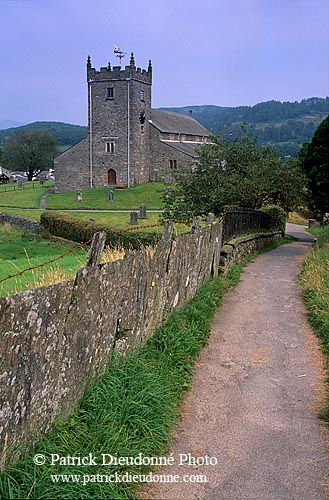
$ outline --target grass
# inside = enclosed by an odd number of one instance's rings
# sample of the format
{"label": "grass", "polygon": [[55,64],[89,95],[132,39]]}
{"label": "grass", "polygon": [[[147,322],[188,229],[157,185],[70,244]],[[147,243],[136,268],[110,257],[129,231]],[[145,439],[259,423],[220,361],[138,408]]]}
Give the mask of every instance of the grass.
{"label": "grass", "polygon": [[50,195],[47,199],[47,209],[63,210],[64,209],[83,209],[122,210],[138,210],[141,204],[145,204],[148,210],[158,210],[162,208],[162,199],[165,188],[165,184],[158,182],[150,182],[126,189],[113,189],[114,193],[114,202],[109,202],[108,199],[110,189],[107,187],[86,190],[82,191],[82,201],[78,203],[76,192],[57,194]]}
{"label": "grass", "polygon": [[287,222],[290,223],[304,225],[308,226],[309,219],[310,219],[314,218],[313,213],[309,210],[305,208],[300,208],[300,209],[293,212],[290,212],[289,215]]}
{"label": "grass", "polygon": [[[317,245],[305,260],[302,271],[300,275],[300,280],[304,298],[309,314],[310,323],[320,338],[323,350],[327,360],[327,367],[329,367],[329,226],[314,229],[309,231],[318,236]],[[329,422],[329,395],[320,415]]]}
{"label": "grass", "polygon": [[[13,275],[28,268],[53,259],[61,255],[70,249],[74,247],[74,245],[49,239],[45,239],[40,236],[24,231],[16,227],[5,224],[0,226],[0,280],[10,275]],[[68,279],[73,278],[77,270],[85,265],[87,254],[87,249],[78,249],[58,261],[41,268],[26,272],[20,276],[4,281],[0,284],[0,296],[6,296],[29,289],[56,283]]]}
{"label": "grass", "polygon": [[46,181],[43,187],[37,182],[27,182],[23,184],[24,188],[22,189],[18,189],[17,184],[9,184],[0,186],[0,207],[8,207],[27,208],[31,209],[35,208],[39,208],[40,204],[40,200],[43,194],[45,194],[54,183],[53,181]]}

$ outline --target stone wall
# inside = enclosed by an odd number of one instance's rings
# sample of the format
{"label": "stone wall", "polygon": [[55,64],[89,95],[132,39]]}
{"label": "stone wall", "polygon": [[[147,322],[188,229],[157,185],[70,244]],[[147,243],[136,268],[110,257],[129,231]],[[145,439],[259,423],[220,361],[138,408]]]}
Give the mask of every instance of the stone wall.
{"label": "stone wall", "polygon": [[31,220],[18,216],[11,215],[7,213],[2,212],[1,214],[0,212],[0,223],[6,223],[17,226],[25,230],[38,233],[41,232],[42,229],[39,223],[36,221]]}
{"label": "stone wall", "polygon": [[56,180],[56,192],[68,192],[76,190],[81,190],[90,188],[89,163],[89,139],[88,137],[58,156],[54,160],[54,165]]}
{"label": "stone wall", "polygon": [[169,160],[176,160],[177,166],[183,166],[189,169],[191,169],[195,159],[191,156],[184,153],[164,142],[161,142],[160,137],[160,133],[154,126],[150,126],[150,148],[152,161],[151,170],[151,181],[162,181],[167,183],[171,183],[175,182],[172,172],[169,166]]}
{"label": "stone wall", "polygon": [[33,446],[40,436],[49,430],[57,415],[66,416],[72,411],[82,396],[87,384],[107,367],[111,351],[114,347],[121,353],[141,344],[154,333],[157,326],[168,316],[171,311],[184,305],[211,276],[218,273],[221,241],[222,224],[213,224],[193,234],[185,234],[172,240],[172,225],[168,224],[154,252],[146,250],[126,254],[124,259],[94,267],[81,269],[73,280],[52,286],[32,290],[0,299],[0,334],[1,338],[0,365],[0,432],[2,461],[8,463],[15,458],[22,448]]}
{"label": "stone wall", "polygon": [[281,232],[275,231],[269,231],[271,232],[244,235],[226,242],[224,246],[221,248],[220,261],[220,271],[225,274],[226,274],[233,265],[240,262],[253,253],[269,246],[271,243],[280,241],[282,238]]}

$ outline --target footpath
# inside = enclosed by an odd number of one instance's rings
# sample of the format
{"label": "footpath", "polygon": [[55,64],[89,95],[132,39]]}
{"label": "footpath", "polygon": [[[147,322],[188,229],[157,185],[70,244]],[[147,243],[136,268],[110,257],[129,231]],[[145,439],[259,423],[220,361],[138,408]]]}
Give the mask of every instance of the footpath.
{"label": "footpath", "polygon": [[174,458],[174,463],[158,470],[156,474],[176,475],[179,482],[154,483],[140,493],[142,499],[224,500],[329,500],[329,476],[328,427],[318,419],[317,413],[324,390],[324,365],[318,341],[309,326],[297,279],[304,257],[313,243],[313,238],[305,232],[303,227],[287,224],[287,232],[301,239],[259,256],[247,266],[238,286],[227,294],[213,322],[209,343],[199,358],[191,389],[183,405],[182,417],[175,433],[175,440],[168,454]]}

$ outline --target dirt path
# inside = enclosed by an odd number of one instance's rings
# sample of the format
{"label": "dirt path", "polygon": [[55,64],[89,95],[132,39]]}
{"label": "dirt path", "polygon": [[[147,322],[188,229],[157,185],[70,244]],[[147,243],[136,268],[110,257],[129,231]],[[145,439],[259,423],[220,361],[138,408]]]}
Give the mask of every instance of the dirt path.
{"label": "dirt path", "polygon": [[[142,493],[142,498],[166,499],[231,500],[322,500],[326,499],[324,482],[329,483],[329,459],[325,449],[324,426],[317,418],[318,397],[323,387],[323,368],[318,343],[310,329],[296,279],[304,256],[310,247],[312,239],[300,227],[289,225],[288,232],[300,236],[302,240],[276,249],[260,256],[246,268],[239,286],[226,295],[222,306],[215,318],[208,347],[204,350],[199,360],[192,388],[183,406],[183,414],[172,449],[174,464],[156,472],[160,474],[179,475],[179,483],[154,484]],[[197,457],[214,457],[210,461],[216,465],[193,466],[187,463],[180,465],[181,461],[189,458],[179,454],[190,455],[190,463]],[[191,481],[197,481],[200,474],[207,477],[207,483],[184,482],[189,475]]]}

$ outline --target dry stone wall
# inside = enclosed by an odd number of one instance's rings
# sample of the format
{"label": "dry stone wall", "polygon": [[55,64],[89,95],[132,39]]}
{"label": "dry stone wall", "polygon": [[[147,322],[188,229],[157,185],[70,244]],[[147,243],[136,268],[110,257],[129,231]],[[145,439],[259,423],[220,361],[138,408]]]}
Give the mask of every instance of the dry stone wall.
{"label": "dry stone wall", "polygon": [[212,224],[194,234],[186,234],[172,240],[172,224],[167,224],[162,239],[153,251],[144,250],[128,254],[121,260],[80,270],[74,280],[52,286],[32,290],[0,299],[0,336],[1,340],[0,361],[0,429],[2,466],[14,459],[22,448],[32,446],[42,434],[49,430],[56,417],[68,415],[79,401],[87,385],[108,366],[111,351],[115,348],[122,353],[142,343],[153,334],[156,328],[173,309],[183,306],[210,277],[218,272],[222,229],[222,224]]}

